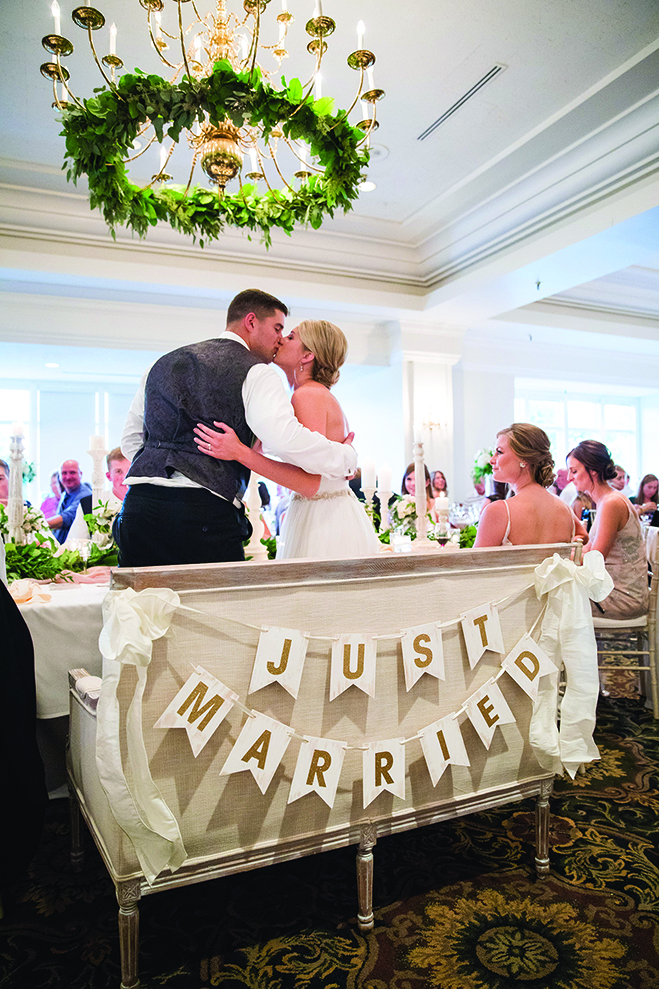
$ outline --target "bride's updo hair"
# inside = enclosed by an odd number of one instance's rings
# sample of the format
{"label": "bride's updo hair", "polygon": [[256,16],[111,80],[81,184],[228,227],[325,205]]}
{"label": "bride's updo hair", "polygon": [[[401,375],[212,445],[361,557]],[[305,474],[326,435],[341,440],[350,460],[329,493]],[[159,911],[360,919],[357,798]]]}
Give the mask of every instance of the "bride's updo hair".
{"label": "bride's updo hair", "polygon": [[314,360],[311,371],[312,379],[328,387],[336,384],[340,375],[339,369],[344,363],[347,353],[347,340],[342,330],[334,324],[324,320],[304,320],[299,324],[298,329],[299,338],[306,349],[314,354]]}
{"label": "bride's updo hair", "polygon": [[585,467],[592,480],[594,474],[602,482],[611,481],[616,475],[616,469],[609,450],[603,443],[593,440],[583,440],[566,455],[577,460]]}
{"label": "bride's updo hair", "polygon": [[549,436],[540,428],[528,423],[514,423],[496,435],[506,435],[513,453],[529,466],[532,481],[546,488],[554,482],[554,462],[551,453]]}

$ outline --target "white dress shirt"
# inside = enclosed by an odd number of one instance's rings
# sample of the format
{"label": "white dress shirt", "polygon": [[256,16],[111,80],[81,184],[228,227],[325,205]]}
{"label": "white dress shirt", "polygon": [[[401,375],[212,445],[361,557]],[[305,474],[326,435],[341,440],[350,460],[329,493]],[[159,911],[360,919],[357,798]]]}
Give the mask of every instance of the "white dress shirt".
{"label": "white dress shirt", "polygon": [[[274,368],[261,362],[248,370],[242,389],[246,423],[262,443],[264,454],[298,466],[311,474],[321,474],[332,479],[341,479],[355,472],[358,457],[353,447],[331,441],[319,433],[310,431],[297,420],[283,384]],[[143,443],[145,388],[148,371],[143,377],[128,414],[121,442],[122,453],[131,461]],[[162,486],[179,487],[203,487],[179,472],[174,472],[170,478],[154,477],[127,477],[125,484],[149,483]],[[218,338],[236,341],[248,349],[246,342],[235,333],[225,330]]]}

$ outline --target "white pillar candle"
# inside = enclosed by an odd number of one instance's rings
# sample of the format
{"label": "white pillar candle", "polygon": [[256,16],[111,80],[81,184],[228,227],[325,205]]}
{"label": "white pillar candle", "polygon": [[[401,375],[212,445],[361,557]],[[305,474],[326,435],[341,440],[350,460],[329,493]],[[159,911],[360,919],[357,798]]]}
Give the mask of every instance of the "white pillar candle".
{"label": "white pillar candle", "polygon": [[376,470],[374,461],[368,460],[364,462],[362,469],[362,474],[361,478],[362,484],[362,488],[375,488],[376,484]]}
{"label": "white pillar candle", "polygon": [[24,425],[22,422],[14,421],[11,425],[11,437],[22,438],[24,437]]}
{"label": "white pillar candle", "polygon": [[378,483],[379,481],[379,489],[389,491],[391,490],[391,483],[392,475],[391,468],[387,465],[382,465],[379,470]]}
{"label": "white pillar candle", "polygon": [[59,36],[61,33],[60,12],[60,8],[57,0],[53,0],[51,7],[51,11],[54,19],[54,33]]}
{"label": "white pillar candle", "polygon": [[98,450],[105,451],[105,441],[103,436],[94,435],[90,435],[89,440],[89,450]]}

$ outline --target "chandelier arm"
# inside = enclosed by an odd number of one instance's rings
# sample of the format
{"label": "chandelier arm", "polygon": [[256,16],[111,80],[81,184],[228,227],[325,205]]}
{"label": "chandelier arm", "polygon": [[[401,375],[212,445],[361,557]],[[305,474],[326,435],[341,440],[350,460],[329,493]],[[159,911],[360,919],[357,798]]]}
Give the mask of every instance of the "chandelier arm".
{"label": "chandelier arm", "polygon": [[324,174],[324,168],[319,167],[312,164],[308,162],[299,155],[296,150],[294,145],[291,143],[287,137],[284,137],[284,141],[293,153],[300,163],[304,164],[305,168],[310,169],[320,174]]}
{"label": "chandelier arm", "polygon": [[187,195],[189,191],[191,185],[194,172],[197,162],[199,154],[199,149],[194,154],[191,168],[189,176],[184,195],[188,196]]}
{"label": "chandelier arm", "polygon": [[195,3],[194,0],[192,0],[192,7],[194,11],[195,14],[201,23],[202,19],[197,8]]}
{"label": "chandelier arm", "polygon": [[64,86],[67,94],[77,105],[80,109],[84,109],[83,103],[79,100],[71,90],[66,79],[64,78],[59,52],[56,56],[57,65],[60,71],[60,81]]}
{"label": "chandelier arm", "polygon": [[275,155],[271,155],[271,159],[282,181],[286,186],[293,195],[295,191],[290,185],[284,177],[280,169]]}
{"label": "chandelier arm", "polygon": [[330,129],[330,131],[335,129],[339,124],[348,119],[349,115],[357,104],[360,98],[363,86],[364,74],[364,69],[361,67],[360,74],[360,80],[357,93],[353,102],[347,111],[337,119],[335,123]]}
{"label": "chandelier arm", "polygon": [[137,154],[132,157],[126,158],[122,160],[126,163],[132,162],[144,154],[152,145],[156,140],[156,135],[154,134],[147,144],[144,149],[140,150]]}
{"label": "chandelier arm", "polygon": [[106,74],[98,58],[93,41],[91,25],[88,25],[87,29],[90,46],[93,54],[94,59],[100,71],[109,87],[117,92],[119,91],[116,86]]}
{"label": "chandelier arm", "polygon": [[192,78],[189,67],[185,47],[185,42],[182,21],[181,0],[177,0],[179,28],[179,36],[183,58],[183,60],[188,78]]}
{"label": "chandelier arm", "polygon": [[255,22],[255,31],[253,32],[251,49],[252,53],[252,60],[250,72],[253,73],[256,65],[256,58],[258,50],[258,45],[260,33],[260,4],[258,1],[256,5]]}
{"label": "chandelier arm", "polygon": [[167,60],[160,49],[154,36],[151,23],[151,13],[149,10],[148,21],[148,27],[151,40],[154,48],[158,54],[162,62],[172,69],[177,70],[177,66]]}

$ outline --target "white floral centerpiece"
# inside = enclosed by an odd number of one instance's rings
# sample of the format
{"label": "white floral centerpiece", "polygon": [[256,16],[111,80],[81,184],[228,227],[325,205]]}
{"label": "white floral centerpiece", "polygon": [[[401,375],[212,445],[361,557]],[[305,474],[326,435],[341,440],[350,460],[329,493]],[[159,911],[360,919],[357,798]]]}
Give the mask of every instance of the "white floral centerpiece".
{"label": "white floral centerpiece", "polygon": [[[50,530],[43,515],[40,510],[32,506],[24,506],[21,528],[28,538],[28,541],[33,541],[38,533],[50,534]],[[0,535],[6,540],[9,534],[8,515],[4,505],[0,505]]]}
{"label": "white floral centerpiece", "polygon": [[[396,501],[390,505],[390,513],[392,529],[404,535],[410,535],[413,540],[417,535],[416,525],[417,515],[415,496],[411,495],[404,495],[398,497]],[[427,517],[432,527],[432,519],[429,513]]]}
{"label": "white floral centerpiece", "polygon": [[113,545],[112,528],[113,522],[120,509],[110,506],[109,502],[104,503],[100,502],[93,508],[92,512],[85,515],[84,518],[88,528],[92,542],[102,548],[108,548]]}
{"label": "white floral centerpiece", "polygon": [[493,450],[485,448],[478,451],[475,456],[472,471],[472,478],[475,483],[481,481],[484,476],[493,474],[493,472],[490,460],[493,455]]}

